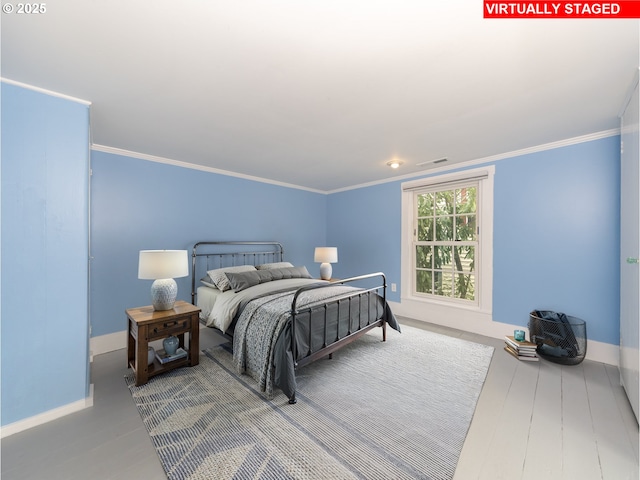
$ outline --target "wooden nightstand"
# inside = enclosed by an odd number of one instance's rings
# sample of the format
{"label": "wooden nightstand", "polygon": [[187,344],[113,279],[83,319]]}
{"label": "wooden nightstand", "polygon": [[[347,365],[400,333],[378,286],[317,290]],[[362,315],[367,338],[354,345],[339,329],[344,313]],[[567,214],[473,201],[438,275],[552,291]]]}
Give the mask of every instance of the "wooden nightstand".
{"label": "wooden nightstand", "polygon": [[[128,320],[128,366],[134,370],[136,379],[136,386],[145,384],[150,377],[183,366],[194,366],[199,364],[199,316],[200,308],[183,301],[177,301],[172,310],[160,311],[155,311],[152,306],[147,306],[129,309],[125,310]],[[188,351],[187,357],[164,364],[160,364],[156,358],[152,365],[148,365],[148,345],[150,341],[162,339],[172,335],[178,337],[180,347]],[[185,347],[185,333],[189,334],[188,348]]]}

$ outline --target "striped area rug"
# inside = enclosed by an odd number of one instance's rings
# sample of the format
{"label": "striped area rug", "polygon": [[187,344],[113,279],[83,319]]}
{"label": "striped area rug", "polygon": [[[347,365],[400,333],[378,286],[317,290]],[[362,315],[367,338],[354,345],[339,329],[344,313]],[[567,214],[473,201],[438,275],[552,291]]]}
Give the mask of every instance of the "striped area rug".
{"label": "striped area rug", "polygon": [[175,370],[152,379],[145,385],[136,388],[133,376],[128,374],[126,381],[169,479],[385,479],[452,479],[457,463],[493,353],[493,348],[403,326],[403,333],[389,332],[387,342],[383,343],[378,329],[334,354],[333,359],[320,360],[299,370],[297,404],[290,406],[282,392],[269,402],[257,391],[253,379],[234,372],[231,353],[222,346],[203,352],[199,366]]}

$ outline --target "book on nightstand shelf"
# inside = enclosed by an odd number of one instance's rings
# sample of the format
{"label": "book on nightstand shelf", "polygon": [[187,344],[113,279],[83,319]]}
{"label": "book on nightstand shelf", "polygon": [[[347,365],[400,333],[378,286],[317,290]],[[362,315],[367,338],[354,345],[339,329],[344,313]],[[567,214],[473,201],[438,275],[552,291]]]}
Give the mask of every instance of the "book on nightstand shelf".
{"label": "book on nightstand shelf", "polygon": [[536,352],[537,346],[535,343],[524,341],[516,341],[513,336],[505,336],[505,345],[504,349],[513,356],[520,360],[529,361],[538,361],[539,359]]}
{"label": "book on nightstand shelf", "polygon": [[187,357],[187,352],[182,348],[178,348],[175,353],[176,354],[170,355],[167,354],[164,349],[160,349],[156,351],[156,358],[161,364],[165,364],[179,359]]}

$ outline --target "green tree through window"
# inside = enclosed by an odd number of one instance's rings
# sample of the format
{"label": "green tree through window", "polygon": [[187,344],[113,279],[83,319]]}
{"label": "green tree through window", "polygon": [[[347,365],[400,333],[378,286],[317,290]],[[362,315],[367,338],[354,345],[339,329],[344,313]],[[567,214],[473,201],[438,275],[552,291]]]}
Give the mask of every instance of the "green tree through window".
{"label": "green tree through window", "polygon": [[460,299],[473,302],[476,298],[476,282],[475,259],[478,246],[477,231],[477,184],[471,183],[466,185],[444,190],[426,190],[415,193],[414,245],[415,293]]}

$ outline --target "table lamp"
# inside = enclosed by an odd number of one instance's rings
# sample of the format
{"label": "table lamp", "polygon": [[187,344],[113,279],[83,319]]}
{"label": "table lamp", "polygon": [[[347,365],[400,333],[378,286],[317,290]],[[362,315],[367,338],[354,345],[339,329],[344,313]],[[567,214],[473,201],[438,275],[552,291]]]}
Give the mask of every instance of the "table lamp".
{"label": "table lamp", "polygon": [[331,263],[336,263],[338,260],[338,256],[337,247],[316,247],[314,255],[314,262],[321,263],[320,268],[320,275],[321,279],[326,280],[331,279],[332,273],[332,268]]}
{"label": "table lamp", "polygon": [[177,295],[177,285],[174,278],[184,277],[189,274],[188,267],[188,254],[187,250],[144,250],[139,252],[139,262],[138,279],[154,279],[151,289],[151,296],[153,308],[160,311],[172,309],[174,305]]}

